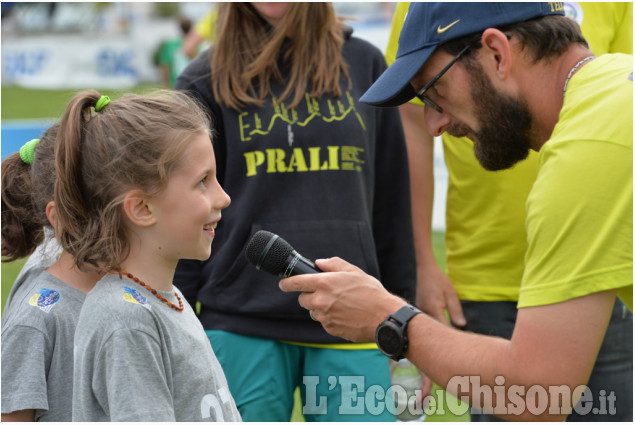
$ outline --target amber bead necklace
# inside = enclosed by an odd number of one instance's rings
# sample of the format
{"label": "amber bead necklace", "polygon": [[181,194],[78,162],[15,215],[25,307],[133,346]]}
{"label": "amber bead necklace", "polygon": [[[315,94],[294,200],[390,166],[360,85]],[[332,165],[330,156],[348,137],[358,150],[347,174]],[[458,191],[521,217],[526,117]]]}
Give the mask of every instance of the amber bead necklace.
{"label": "amber bead necklace", "polygon": [[121,273],[131,280],[135,282],[144,287],[151,292],[162,302],[166,304],[178,312],[182,312],[184,309],[184,307],[181,299],[176,291],[174,293],[179,303],[178,307],[174,304],[166,299],[156,290],[149,285],[142,281],[138,278],[125,270],[121,269]]}

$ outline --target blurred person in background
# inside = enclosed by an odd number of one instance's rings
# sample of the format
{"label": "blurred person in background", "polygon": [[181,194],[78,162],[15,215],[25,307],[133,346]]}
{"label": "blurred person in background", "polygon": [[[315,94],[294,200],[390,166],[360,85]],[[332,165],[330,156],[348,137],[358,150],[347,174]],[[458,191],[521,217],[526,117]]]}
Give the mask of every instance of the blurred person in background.
{"label": "blurred person in background", "polygon": [[17,3],[18,2],[2,2],[1,5],[1,15],[0,15],[2,20],[9,17],[13,12],[13,9]]}
{"label": "blurred person in background", "polygon": [[[446,274],[438,267],[432,251],[431,226],[434,183],[433,166],[433,139],[425,127],[423,102],[416,98],[400,106],[409,155],[417,266],[417,307],[446,324],[446,309],[453,325],[472,332],[511,338],[516,318],[520,284],[525,266],[524,258],[528,243],[525,225],[527,197],[535,180],[538,166],[538,153],[532,150],[527,158],[510,169],[493,172],[481,167],[474,154],[474,143],[466,137],[458,138],[443,132],[443,150],[449,175],[446,210]],[[632,421],[633,376],[632,366],[633,317],[621,300],[616,299],[610,324],[588,385],[595,397],[597,409],[600,391],[614,391],[617,397],[617,415],[602,414],[581,416],[574,411],[567,421]],[[632,3],[605,3],[565,3],[565,15],[577,21],[595,56],[607,53],[632,53]],[[395,61],[400,33],[410,2],[398,3],[385,56],[389,65]],[[496,417],[472,410],[471,421],[495,421]],[[429,383],[423,388],[429,392]]]}
{"label": "blurred person in background", "polygon": [[191,21],[187,18],[179,17],[179,25],[181,32],[181,36],[176,38],[169,39],[161,43],[155,55],[155,62],[159,67],[161,71],[162,85],[167,88],[173,88],[177,77],[185,68],[191,59],[184,53],[184,43],[191,31]]}
{"label": "blurred person in background", "polygon": [[244,250],[253,233],[262,228],[277,233],[310,259],[335,252],[382,280],[388,289],[409,300],[414,297],[415,276],[406,146],[397,109],[378,110],[357,101],[386,67],[380,49],[351,35],[352,31],[336,16],[331,3],[219,3],[218,40],[210,52],[199,55],[177,80],[176,89],[186,91],[199,99],[213,118],[219,181],[234,201],[224,214],[210,262],[180,261],[175,280],[190,303],[201,302],[200,318],[226,374],[230,390],[245,421],[289,421],[292,409],[294,389],[300,385],[304,418],[309,421],[395,421],[395,415],[386,409],[378,414],[342,405],[350,394],[339,385],[331,389],[330,378],[345,376],[361,378],[365,387],[390,388],[389,363],[373,343],[352,344],[330,335],[297,304],[296,296],[279,292],[278,280],[247,263]]}
{"label": "blurred person in background", "polygon": [[186,35],[183,45],[183,52],[191,59],[195,58],[200,52],[206,49],[215,42],[217,34],[218,9],[215,4],[202,18],[198,20],[193,29]]}

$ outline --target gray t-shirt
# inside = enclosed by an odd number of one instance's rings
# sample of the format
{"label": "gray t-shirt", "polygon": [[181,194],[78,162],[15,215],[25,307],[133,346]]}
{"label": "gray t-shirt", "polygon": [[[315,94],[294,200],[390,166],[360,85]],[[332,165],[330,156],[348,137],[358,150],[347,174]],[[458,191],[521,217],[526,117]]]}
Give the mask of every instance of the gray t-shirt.
{"label": "gray t-shirt", "polygon": [[2,319],[1,337],[2,341],[2,381],[1,385],[2,413],[9,413],[20,410],[35,409],[35,421],[70,421],[72,413],[73,355],[73,346],[74,334],[85,294],[81,291],[66,284],[45,271],[43,267],[33,264],[24,268],[12,288]]}
{"label": "gray t-shirt", "polygon": [[6,302],[5,307],[7,307],[11,303],[15,294],[24,283],[30,281],[24,277],[29,272],[33,277],[32,269],[42,269],[39,271],[46,269],[54,264],[62,251],[61,247],[55,239],[51,229],[46,228],[44,229],[45,237],[44,242],[38,246],[30,256],[22,268],[15,281]]}
{"label": "gray t-shirt", "polygon": [[[181,313],[164,304],[151,292],[130,280],[113,275],[106,275],[87,296],[76,331],[73,410],[73,421],[240,421],[241,417],[230,394],[225,376],[213,352],[210,342],[194,312],[179,291],[185,307]],[[174,292],[157,291],[165,298],[178,305]]]}

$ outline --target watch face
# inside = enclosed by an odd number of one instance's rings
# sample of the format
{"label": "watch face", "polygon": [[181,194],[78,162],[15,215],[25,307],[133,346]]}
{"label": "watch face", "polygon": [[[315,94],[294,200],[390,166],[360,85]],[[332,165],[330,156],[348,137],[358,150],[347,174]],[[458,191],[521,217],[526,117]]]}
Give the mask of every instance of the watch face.
{"label": "watch face", "polygon": [[389,322],[381,326],[377,331],[376,339],[379,347],[386,353],[390,355],[401,354],[401,350],[403,349],[403,338],[399,328],[395,325]]}

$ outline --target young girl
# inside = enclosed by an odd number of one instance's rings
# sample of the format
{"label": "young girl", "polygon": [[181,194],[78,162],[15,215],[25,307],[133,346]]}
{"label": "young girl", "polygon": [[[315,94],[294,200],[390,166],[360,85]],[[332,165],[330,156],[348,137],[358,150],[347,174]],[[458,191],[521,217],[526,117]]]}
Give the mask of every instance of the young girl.
{"label": "young girl", "polygon": [[72,257],[66,252],[59,253],[59,246],[51,235],[55,224],[55,209],[53,199],[53,190],[55,179],[54,148],[58,125],[56,124],[44,133],[41,140],[30,141],[2,163],[2,255],[11,261],[31,255],[14,284],[8,298],[2,321],[2,421],[70,421],[72,416],[73,339],[79,313],[86,294],[99,278],[95,272],[82,272],[73,267]]}
{"label": "young girl", "polygon": [[171,282],[179,258],[207,260],[222,210],[231,202],[216,180],[214,155],[207,116],[182,93],[163,92],[153,96],[128,95],[114,102],[92,90],[80,93],[72,99],[61,122],[56,155],[57,182],[55,192],[60,243],[73,257],[78,268],[98,270],[106,274],[86,298],[76,330],[73,399],[73,421],[236,421],[240,419],[223,374],[204,332],[193,311]]}
{"label": "young girl", "polygon": [[[342,257],[379,278],[390,291],[414,302],[416,277],[410,208],[408,160],[399,113],[395,108],[376,109],[357,100],[387,67],[380,51],[369,43],[353,36],[351,29],[340,20],[329,2],[230,2],[218,4],[218,36],[214,49],[197,57],[179,77],[175,87],[198,97],[215,120],[218,179],[235,202],[223,217],[223,231],[215,241],[210,261],[180,261],[175,281],[191,302],[201,302],[200,318],[226,374],[232,394],[245,421],[289,421],[296,387],[300,385],[306,421],[395,421],[395,416],[388,410],[356,409],[342,405],[347,396],[341,386],[329,386],[332,376],[354,376],[363,379],[366,388],[376,385],[386,390],[390,387],[389,363],[374,344],[353,344],[331,336],[297,302],[297,297],[279,291],[278,278],[266,274],[247,263],[244,252],[251,235],[262,228],[278,234],[308,258]],[[326,400],[318,410],[316,400]]]}

